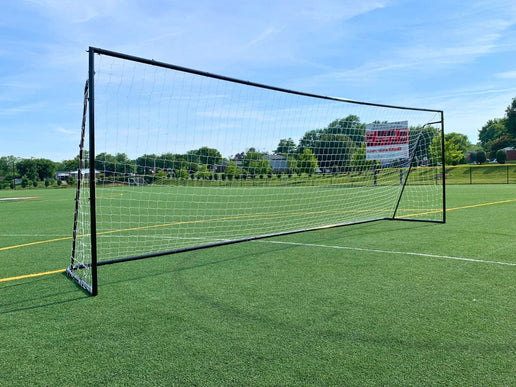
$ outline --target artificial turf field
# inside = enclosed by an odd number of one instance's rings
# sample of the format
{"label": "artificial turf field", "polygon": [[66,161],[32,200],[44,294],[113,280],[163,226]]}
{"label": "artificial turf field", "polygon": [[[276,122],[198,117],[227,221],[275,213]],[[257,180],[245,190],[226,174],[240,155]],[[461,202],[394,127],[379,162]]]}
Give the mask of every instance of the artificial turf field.
{"label": "artificial turf field", "polygon": [[386,221],[322,230],[107,266],[99,267],[99,297],[89,297],[62,273],[69,262],[75,191],[71,189],[0,191],[0,198],[30,196],[34,199],[0,201],[0,385],[277,385],[404,385],[516,386],[516,189],[514,185],[460,185],[447,187],[447,224],[435,224]]}

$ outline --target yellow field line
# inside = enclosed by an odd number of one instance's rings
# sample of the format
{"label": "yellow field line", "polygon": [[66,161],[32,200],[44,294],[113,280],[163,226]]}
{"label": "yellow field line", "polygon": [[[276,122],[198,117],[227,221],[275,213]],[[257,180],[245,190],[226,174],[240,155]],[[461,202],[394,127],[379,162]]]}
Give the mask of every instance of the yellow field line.
{"label": "yellow field line", "polygon": [[[336,211],[314,211],[312,212],[300,212],[281,214],[242,215],[238,216],[190,221],[179,222],[153,225],[124,229],[112,230],[99,233],[97,235],[103,235],[113,233],[136,230],[163,227],[185,224],[189,224],[225,220],[231,220],[258,217],[267,217],[293,215],[304,214],[317,214],[334,212]],[[64,272],[65,268],[57,270],[39,273],[23,275],[15,277],[4,278],[0,278],[0,282],[4,282],[59,273]],[[0,251],[35,245],[59,241],[72,239],[72,237],[64,237],[47,240],[17,245],[4,247],[0,248]],[[471,208],[516,202],[516,199],[509,199],[507,200],[470,205],[451,208],[448,208],[447,211],[451,211]],[[433,210],[425,212],[400,216],[400,217],[406,217],[436,213],[443,211],[441,210]],[[353,211],[345,211],[349,213]],[[84,235],[78,236],[83,237]]]}
{"label": "yellow field line", "polygon": [[[471,205],[449,208],[446,209],[447,212],[457,210],[479,207],[488,206],[492,205],[508,203],[516,201],[516,199],[510,199],[506,200],[493,202],[483,203]],[[420,212],[412,214],[408,214],[399,216],[398,218],[404,218],[423,215],[433,214],[442,212],[442,208],[438,210],[433,210],[424,212]]]}
{"label": "yellow field line", "polygon": [[453,208],[447,209],[447,211],[451,211],[454,210],[472,208],[486,206],[514,202],[516,201],[516,199],[509,199],[507,200],[492,202],[477,204],[464,206]]}
{"label": "yellow field line", "polygon": [[59,273],[61,273],[65,271],[65,269],[61,269],[57,270],[45,272],[30,274],[7,278],[0,278],[0,282],[6,282],[16,280],[41,276]]}
{"label": "yellow field line", "polygon": [[1,247],[0,250],[1,251],[12,249],[29,246],[47,243],[59,241],[72,239],[71,235],[70,237],[64,237],[47,240],[31,242],[29,243],[22,244],[11,246]]}

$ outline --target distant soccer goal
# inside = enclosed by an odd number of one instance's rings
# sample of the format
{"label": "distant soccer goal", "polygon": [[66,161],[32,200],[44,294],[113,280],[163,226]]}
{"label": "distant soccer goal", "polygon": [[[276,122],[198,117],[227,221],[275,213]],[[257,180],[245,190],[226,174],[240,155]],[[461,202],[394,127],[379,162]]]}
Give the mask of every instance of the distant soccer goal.
{"label": "distant soccer goal", "polygon": [[156,61],[89,47],[89,77],[86,84],[71,263],[66,272],[92,295],[97,295],[97,266],[300,232],[381,220],[445,222],[445,190],[443,154],[443,111],[382,105],[288,90],[194,70]]}

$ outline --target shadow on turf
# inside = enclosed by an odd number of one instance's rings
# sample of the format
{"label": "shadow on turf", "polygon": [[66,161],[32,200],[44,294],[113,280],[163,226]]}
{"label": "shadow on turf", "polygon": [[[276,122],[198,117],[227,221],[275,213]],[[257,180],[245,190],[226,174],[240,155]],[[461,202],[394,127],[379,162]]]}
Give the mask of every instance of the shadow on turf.
{"label": "shadow on turf", "polygon": [[[249,255],[261,255],[270,251],[261,252],[256,251],[251,247],[247,247],[246,254],[240,254],[237,256],[204,262],[186,266],[177,267],[157,273],[133,276],[129,278],[116,281],[111,281],[103,282],[103,286],[126,282],[143,278],[147,278],[168,273],[208,266],[249,257]],[[373,224],[391,225],[394,223],[386,222],[378,222],[376,223],[370,223],[354,225],[345,226],[328,229],[308,231],[306,232],[315,236],[315,232],[319,235],[316,239],[319,241],[326,240],[335,240],[335,236],[332,231],[336,232],[345,230],[350,238],[355,233],[365,234],[361,227],[373,227]],[[440,225],[432,223],[415,223],[398,221],[398,227],[382,228],[380,233],[401,232],[405,230],[412,230],[416,228],[439,227]],[[145,258],[151,260],[168,259],[181,256],[182,257],[196,252],[181,252],[168,255]],[[297,247],[288,245],[280,246],[271,244],[271,251],[276,252]],[[207,251],[213,249],[219,249],[230,248],[235,245],[230,245],[228,246],[217,246],[199,250],[197,251]],[[236,245],[243,246],[251,246],[256,241],[245,241]],[[282,236],[282,240],[291,237],[295,238],[304,233]],[[275,237],[260,239],[259,242],[268,240],[275,241]],[[130,264],[134,262],[122,262],[120,264]],[[376,236],[379,231],[375,231]],[[136,262],[141,262],[141,260],[137,260]],[[82,290],[78,285],[77,287]]]}
{"label": "shadow on turf", "polygon": [[[33,278],[20,283],[14,283],[0,288],[2,292],[2,301],[13,300],[10,302],[0,302],[0,315],[13,313],[49,307],[77,301],[83,299],[89,299],[85,293],[73,288],[66,291],[56,290],[56,288],[61,288],[61,286],[52,286],[56,284],[56,277],[64,276],[63,280],[69,280],[65,273],[51,275],[46,277]],[[31,296],[24,298],[20,298],[20,294],[30,294]],[[76,289],[81,289],[78,285]]]}
{"label": "shadow on turf", "polygon": [[[213,310],[238,322],[242,326],[252,323],[267,327],[274,327],[275,332],[282,331],[288,336],[292,333],[292,340],[297,340],[301,336],[307,339],[306,345],[317,347],[321,338],[325,340],[329,338],[336,342],[347,343],[362,343],[391,349],[396,347],[431,351],[442,350],[493,352],[505,352],[510,353],[514,350],[514,346],[510,344],[505,345],[476,342],[469,343],[465,342],[450,343],[434,342],[426,342],[413,337],[400,338],[369,334],[363,331],[341,331],[313,325],[308,326],[287,321],[256,311],[245,310],[234,306],[195,290],[182,276],[177,276],[175,284],[192,299],[204,306],[202,310]],[[260,251],[255,250],[251,242],[246,242],[245,252],[235,255],[228,253],[224,259],[210,260],[209,256],[204,256],[200,259],[209,261],[201,261],[191,262],[197,258],[190,253],[180,253],[181,259],[174,262],[172,267],[148,274],[133,275],[129,278],[101,283],[100,290],[108,288],[120,284],[164,275],[172,273],[179,273],[198,268],[206,267],[243,259],[247,259],[251,256],[258,258],[264,255],[277,255],[280,251],[295,248],[297,246],[281,245],[270,245],[269,248],[263,250],[263,244]],[[326,317],[321,316],[321,320],[328,319],[347,313],[347,310],[336,310]],[[166,256],[152,259],[167,259]],[[423,227],[429,227],[425,224],[416,226]],[[221,250],[227,247],[216,247]],[[399,232],[401,228],[394,230]],[[204,330],[210,327],[203,327]]]}
{"label": "shadow on turf", "polygon": [[[236,256],[227,253],[227,258],[213,260],[207,257],[201,259],[210,259],[209,261],[197,262],[191,263],[196,258],[188,259],[196,252],[184,252],[176,254],[172,254],[167,256],[155,257],[147,258],[153,260],[163,259],[161,260],[171,259],[174,257],[181,257],[181,260],[176,260],[175,265],[167,269],[152,273],[136,275],[130,276],[132,277],[118,280],[104,281],[99,285],[99,288],[130,282],[141,279],[156,277],[172,273],[181,272],[198,268],[213,266],[218,264],[247,258],[251,255],[259,256],[267,253],[290,249],[296,246],[283,245],[281,246],[275,245],[271,245],[271,251],[248,251],[244,254],[240,254]],[[231,246],[212,247],[218,249],[231,248]],[[124,262],[123,264],[131,264],[135,262]],[[254,242],[242,242],[245,244],[250,244]],[[186,261],[190,264],[185,264]]]}

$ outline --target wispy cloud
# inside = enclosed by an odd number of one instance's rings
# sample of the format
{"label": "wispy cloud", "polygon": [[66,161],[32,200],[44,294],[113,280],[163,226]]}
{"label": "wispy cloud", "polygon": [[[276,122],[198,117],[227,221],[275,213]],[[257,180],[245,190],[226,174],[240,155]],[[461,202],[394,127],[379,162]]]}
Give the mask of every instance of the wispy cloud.
{"label": "wispy cloud", "polygon": [[53,129],[55,132],[67,135],[72,135],[77,136],[78,131],[76,130],[64,129],[66,128],[61,127],[57,127]]}
{"label": "wispy cloud", "polygon": [[5,106],[0,108],[0,116],[20,116],[26,113],[30,113],[38,111],[42,108],[43,104],[44,103],[38,102],[34,103],[22,104],[18,104],[15,106]]}
{"label": "wispy cloud", "polygon": [[86,23],[100,16],[109,16],[119,7],[124,4],[119,0],[91,0],[83,2],[72,2],[64,0],[24,0],[28,3],[36,7],[41,12],[51,17],[56,17],[67,21],[67,23]]}
{"label": "wispy cloud", "polygon": [[316,2],[305,2],[298,7],[299,13],[304,18],[315,21],[319,23],[333,23],[337,21],[348,20],[359,15],[362,15],[375,10],[383,8],[388,5],[391,1],[383,0],[364,0],[359,2],[346,0],[342,1],[332,1],[320,0]]}
{"label": "wispy cloud", "polygon": [[60,150],[51,148],[72,136],[73,126],[80,123],[82,93],[87,73],[87,57],[85,50],[91,45],[239,78],[299,90],[368,101],[445,109],[449,128],[467,133],[472,140],[486,119],[500,116],[516,92],[510,83],[516,78],[515,62],[516,58],[516,2],[512,0],[433,1],[395,0],[287,0],[268,2],[245,0],[199,1],[91,0],[82,2],[62,0],[21,0],[4,3],[0,42],[0,114],[3,119],[0,130],[26,130],[34,144],[22,148],[35,154],[39,144],[49,141],[46,148],[57,155]]}
{"label": "wispy cloud", "polygon": [[516,79],[516,70],[512,70],[514,71],[508,71],[496,74],[495,75],[496,77],[504,79]]}
{"label": "wispy cloud", "polygon": [[285,27],[284,26],[279,28],[271,26],[269,26],[262,32],[245,45],[245,48],[249,48],[265,41],[271,39],[271,38],[280,34]]}

